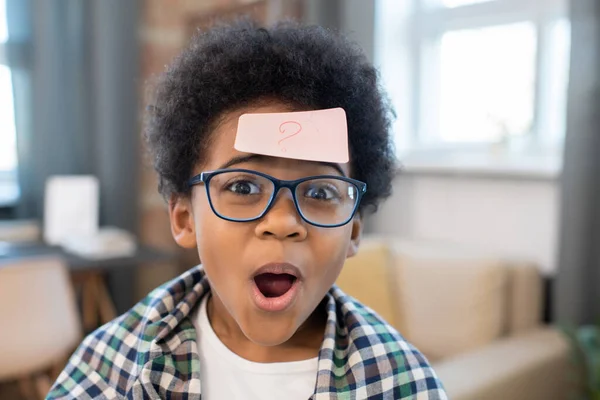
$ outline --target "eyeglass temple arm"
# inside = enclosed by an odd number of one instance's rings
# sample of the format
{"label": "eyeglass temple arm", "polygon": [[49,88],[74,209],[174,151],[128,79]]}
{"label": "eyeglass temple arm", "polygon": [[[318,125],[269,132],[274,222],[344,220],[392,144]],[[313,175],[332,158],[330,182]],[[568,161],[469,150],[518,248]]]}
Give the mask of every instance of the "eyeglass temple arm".
{"label": "eyeglass temple arm", "polygon": [[190,187],[199,183],[205,182],[205,179],[204,172],[200,174],[193,177],[189,179],[187,183],[188,187]]}

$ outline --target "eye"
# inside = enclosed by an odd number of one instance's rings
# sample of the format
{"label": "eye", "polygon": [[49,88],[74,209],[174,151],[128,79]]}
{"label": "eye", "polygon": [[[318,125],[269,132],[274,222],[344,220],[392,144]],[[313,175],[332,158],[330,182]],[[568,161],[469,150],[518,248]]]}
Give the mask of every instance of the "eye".
{"label": "eye", "polygon": [[248,195],[259,194],[261,191],[260,186],[250,181],[246,180],[241,180],[228,184],[224,189],[240,195]]}
{"label": "eye", "polygon": [[331,185],[323,184],[314,184],[307,188],[304,195],[306,197],[317,200],[328,201],[340,198],[339,193],[337,189]]}

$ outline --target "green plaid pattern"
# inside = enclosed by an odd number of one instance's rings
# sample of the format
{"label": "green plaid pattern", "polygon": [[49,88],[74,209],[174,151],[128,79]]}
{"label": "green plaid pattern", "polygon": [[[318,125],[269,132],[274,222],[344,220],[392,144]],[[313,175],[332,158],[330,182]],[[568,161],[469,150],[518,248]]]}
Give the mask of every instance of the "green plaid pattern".
{"label": "green plaid pattern", "polygon": [[[201,399],[200,365],[195,329],[188,315],[210,288],[202,268],[196,267],[153,291],[143,300],[126,313],[87,336],[73,355],[48,394],[47,399]],[[317,379],[312,400],[337,399],[390,399],[447,400],[444,389],[425,357],[373,311],[350,297],[334,286],[326,296],[328,315],[324,339],[319,355]]]}

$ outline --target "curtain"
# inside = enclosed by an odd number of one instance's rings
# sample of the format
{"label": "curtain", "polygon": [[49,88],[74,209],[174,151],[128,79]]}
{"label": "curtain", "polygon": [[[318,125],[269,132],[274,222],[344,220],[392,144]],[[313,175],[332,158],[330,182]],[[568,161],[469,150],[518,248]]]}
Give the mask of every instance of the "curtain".
{"label": "curtain", "polygon": [[[49,176],[59,174],[93,174],[100,181],[100,226],[112,225],[136,233],[138,226],[137,203],[140,141],[138,121],[139,65],[138,56],[139,52],[138,29],[139,7],[137,0],[6,0],[9,37],[14,49],[9,60],[13,78],[17,135],[19,181],[21,196],[16,212],[18,217],[43,220],[44,183]],[[122,310],[129,301],[127,297],[132,291],[132,273],[116,272],[110,278],[117,308]]]}
{"label": "curtain", "polygon": [[557,323],[582,324],[600,321],[600,127],[600,3],[596,0],[572,0],[570,6],[572,36],[570,78],[569,87],[563,175],[561,181],[562,203],[559,252],[559,266],[554,293],[554,318]]}

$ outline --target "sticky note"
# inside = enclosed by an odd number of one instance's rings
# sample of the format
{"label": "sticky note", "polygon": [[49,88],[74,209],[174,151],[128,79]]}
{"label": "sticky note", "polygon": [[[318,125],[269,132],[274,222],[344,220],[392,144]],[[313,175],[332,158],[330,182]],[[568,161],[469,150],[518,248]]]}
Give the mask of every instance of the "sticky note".
{"label": "sticky note", "polygon": [[235,150],[251,153],[271,156],[305,160],[338,163],[345,163],[349,162],[347,123],[345,111],[341,108],[332,109],[279,113],[252,113],[244,114],[239,118],[236,138],[234,146]]}

